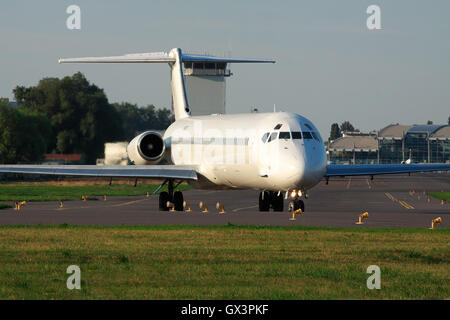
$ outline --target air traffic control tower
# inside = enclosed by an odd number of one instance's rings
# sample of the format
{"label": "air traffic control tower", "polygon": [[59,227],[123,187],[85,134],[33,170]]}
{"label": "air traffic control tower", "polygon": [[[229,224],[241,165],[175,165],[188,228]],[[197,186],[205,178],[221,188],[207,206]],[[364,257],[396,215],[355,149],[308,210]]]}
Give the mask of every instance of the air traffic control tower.
{"label": "air traffic control tower", "polygon": [[224,114],[226,110],[226,78],[232,75],[229,69],[227,69],[227,63],[223,62],[198,61],[196,62],[184,62],[184,73],[187,95],[192,115]]}

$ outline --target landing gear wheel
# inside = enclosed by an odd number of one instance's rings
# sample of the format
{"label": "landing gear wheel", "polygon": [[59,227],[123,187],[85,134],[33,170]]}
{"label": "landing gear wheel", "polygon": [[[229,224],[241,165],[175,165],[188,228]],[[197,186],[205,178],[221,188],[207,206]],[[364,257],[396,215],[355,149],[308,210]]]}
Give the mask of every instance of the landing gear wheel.
{"label": "landing gear wheel", "polygon": [[259,199],[259,211],[264,212],[266,212],[270,210],[271,197],[269,192],[263,191],[265,192],[260,192]]}
{"label": "landing gear wheel", "polygon": [[178,211],[183,211],[183,201],[184,203],[183,195],[181,191],[177,191],[175,192],[174,193],[173,202],[175,206],[175,210]]}
{"label": "landing gear wheel", "polygon": [[283,196],[280,192],[279,196],[278,194],[274,192],[272,195],[271,199],[272,201],[272,207],[274,211],[278,212],[282,212],[284,209],[284,201]]}
{"label": "landing gear wheel", "polygon": [[159,195],[159,210],[162,211],[168,211],[169,209],[167,206],[167,202],[170,201],[171,203],[172,199],[170,197],[168,192],[161,192]]}

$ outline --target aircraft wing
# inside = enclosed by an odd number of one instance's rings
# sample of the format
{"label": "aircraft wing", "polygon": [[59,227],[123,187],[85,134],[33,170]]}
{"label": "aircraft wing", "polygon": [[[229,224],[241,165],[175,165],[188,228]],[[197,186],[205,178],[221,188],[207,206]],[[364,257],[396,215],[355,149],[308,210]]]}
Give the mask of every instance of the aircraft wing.
{"label": "aircraft wing", "polygon": [[53,175],[81,176],[92,177],[117,177],[140,178],[160,178],[162,179],[169,178],[185,180],[197,180],[197,175],[196,166],[182,165],[147,165],[111,166],[83,165],[0,165],[0,173],[15,173],[30,174]]}
{"label": "aircraft wing", "polygon": [[420,172],[443,171],[450,171],[450,164],[375,164],[369,165],[363,164],[347,165],[331,164],[327,166],[326,177],[339,176],[377,175],[386,174],[392,174],[407,173]]}

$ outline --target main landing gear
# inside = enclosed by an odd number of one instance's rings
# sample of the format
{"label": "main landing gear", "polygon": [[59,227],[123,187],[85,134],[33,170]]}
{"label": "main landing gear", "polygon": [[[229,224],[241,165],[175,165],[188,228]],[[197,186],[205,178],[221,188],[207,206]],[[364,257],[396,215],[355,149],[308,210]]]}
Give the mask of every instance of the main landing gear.
{"label": "main landing gear", "polygon": [[[264,212],[268,212],[271,208],[277,212],[282,212],[284,208],[284,204],[283,193],[279,192],[268,191],[264,191],[259,193],[259,211]],[[289,211],[295,211],[301,209],[303,213],[305,210],[305,206],[303,200],[300,199],[301,193],[300,194],[296,192],[294,197],[289,203]]]}
{"label": "main landing gear", "polygon": [[174,209],[177,211],[183,211],[183,201],[184,203],[183,195],[181,191],[175,191],[174,193],[174,189],[175,189],[173,180],[169,180],[168,183],[168,192],[164,191],[159,194],[159,210],[162,211],[167,211],[170,209],[167,205],[168,201],[174,204]]}

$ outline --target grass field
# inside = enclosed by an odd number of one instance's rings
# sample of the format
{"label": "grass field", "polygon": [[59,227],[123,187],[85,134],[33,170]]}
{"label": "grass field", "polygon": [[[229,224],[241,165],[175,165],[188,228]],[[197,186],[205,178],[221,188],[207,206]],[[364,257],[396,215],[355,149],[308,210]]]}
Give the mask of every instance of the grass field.
{"label": "grass field", "polygon": [[[223,227],[161,226],[135,227],[82,227],[68,226],[50,227],[36,226],[32,227],[14,226],[0,227],[0,299],[349,299],[450,299],[450,230],[385,229],[340,229],[309,227],[241,227],[228,225]],[[370,290],[366,288],[367,266],[376,264],[381,268],[381,290]],[[67,277],[66,270],[69,265],[78,265],[81,269],[81,290],[67,290],[66,285]]]}
{"label": "grass field", "polygon": [[[109,184],[90,184],[86,183],[82,184],[75,184],[58,183],[27,183],[5,184],[0,184],[0,201],[56,201],[79,200],[83,195],[87,195],[91,197],[104,195],[111,196],[143,195],[147,192],[152,192],[159,186],[156,184],[138,184],[135,188],[133,184],[112,184],[110,187]],[[185,190],[191,187],[182,183],[176,190]],[[168,190],[165,185],[161,191]]]}
{"label": "grass field", "polygon": [[448,201],[446,202],[450,202],[450,192],[433,192],[435,193],[430,193],[431,196],[438,199]]}

